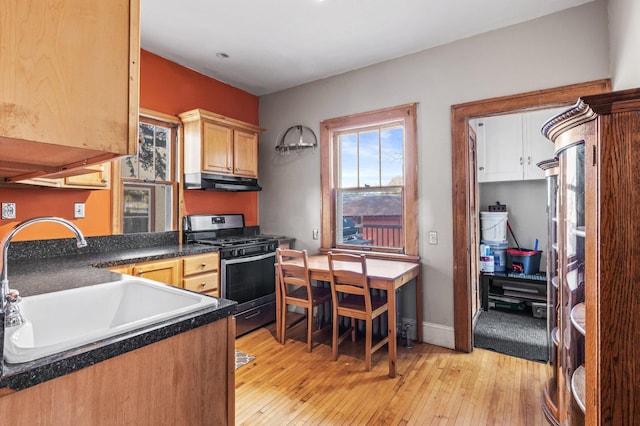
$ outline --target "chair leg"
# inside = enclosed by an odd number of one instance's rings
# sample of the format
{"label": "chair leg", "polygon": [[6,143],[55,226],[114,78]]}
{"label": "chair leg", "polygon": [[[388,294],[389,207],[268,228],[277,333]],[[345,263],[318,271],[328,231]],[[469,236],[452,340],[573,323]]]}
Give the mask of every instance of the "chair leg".
{"label": "chair leg", "polygon": [[365,347],[365,363],[366,371],[371,371],[371,360],[372,338],[372,321],[371,317],[366,318],[365,329],[366,338]]}
{"label": "chair leg", "polygon": [[286,328],[286,320],[287,304],[283,302],[281,305],[280,319],[281,318],[279,326],[280,326],[280,343],[284,345],[286,340],[285,334]]}
{"label": "chair leg", "polygon": [[335,309],[334,309],[333,313],[332,330],[333,328],[332,337],[332,356],[334,361],[337,361],[338,355],[338,344],[339,322],[339,318]]}
{"label": "chair leg", "polygon": [[356,322],[355,318],[351,318],[351,333],[352,341],[355,342],[356,340]]}
{"label": "chair leg", "polygon": [[313,320],[313,307],[309,307],[304,310],[306,310],[307,320],[307,350],[308,352],[312,352],[312,342]]}

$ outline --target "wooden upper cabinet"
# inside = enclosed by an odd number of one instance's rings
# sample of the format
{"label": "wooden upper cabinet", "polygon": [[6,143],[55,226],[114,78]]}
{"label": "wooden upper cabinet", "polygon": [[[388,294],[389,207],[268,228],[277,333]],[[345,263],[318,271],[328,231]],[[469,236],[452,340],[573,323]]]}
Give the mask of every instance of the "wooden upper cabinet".
{"label": "wooden upper cabinet", "polygon": [[257,178],[258,170],[258,137],[256,133],[247,132],[240,130],[236,130],[234,134],[233,159],[234,157],[234,174],[250,177]]}
{"label": "wooden upper cabinet", "polygon": [[257,178],[258,172],[258,134],[264,130],[257,126],[200,109],[178,114],[184,125],[184,173],[197,173],[201,172],[236,175],[253,178]]}
{"label": "wooden upper cabinet", "polygon": [[139,59],[139,0],[45,0],[38,2],[26,2],[19,0],[4,0],[0,17],[0,62],[0,102],[2,109],[0,116],[0,177],[7,181],[15,181],[99,163],[115,157],[135,153],[137,142]]}
{"label": "wooden upper cabinet", "polygon": [[204,121],[202,124],[202,171],[206,171],[226,174],[233,173],[233,129],[210,122]]}
{"label": "wooden upper cabinet", "polygon": [[77,189],[110,189],[111,173],[111,163],[107,162],[85,167],[69,170],[55,174],[50,174],[45,177],[35,177],[30,179],[20,180],[15,183],[43,187]]}

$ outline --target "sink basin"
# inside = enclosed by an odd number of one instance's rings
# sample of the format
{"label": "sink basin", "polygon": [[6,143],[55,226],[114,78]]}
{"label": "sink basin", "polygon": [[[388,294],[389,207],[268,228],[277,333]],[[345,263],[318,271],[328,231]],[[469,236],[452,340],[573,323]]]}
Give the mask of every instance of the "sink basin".
{"label": "sink basin", "polygon": [[25,322],[19,326],[5,328],[4,360],[8,363],[21,363],[30,361],[165,321],[186,314],[217,305],[217,299],[205,295],[201,295],[142,278],[131,278],[97,285],[26,297],[19,304]]}

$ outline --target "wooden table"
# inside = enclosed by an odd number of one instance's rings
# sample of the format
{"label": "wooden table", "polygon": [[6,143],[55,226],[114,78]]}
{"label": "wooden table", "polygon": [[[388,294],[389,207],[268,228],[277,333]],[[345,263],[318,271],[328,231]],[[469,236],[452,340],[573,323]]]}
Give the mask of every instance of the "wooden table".
{"label": "wooden table", "polygon": [[[417,341],[422,343],[422,286],[420,274],[420,263],[407,262],[395,260],[367,258],[367,269],[370,287],[387,291],[388,305],[388,329],[389,341],[388,346],[389,368],[389,377],[396,377],[397,342],[396,290],[409,283],[412,279],[416,277],[416,317]],[[322,281],[330,281],[328,262],[328,257],[325,253],[309,256],[309,266],[311,279]]]}

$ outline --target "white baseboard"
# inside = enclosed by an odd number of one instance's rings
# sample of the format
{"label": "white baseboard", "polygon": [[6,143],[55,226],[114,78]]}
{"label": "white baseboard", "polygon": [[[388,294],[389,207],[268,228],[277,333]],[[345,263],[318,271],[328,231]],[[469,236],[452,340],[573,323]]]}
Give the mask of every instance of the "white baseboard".
{"label": "white baseboard", "polygon": [[[452,349],[455,349],[455,336],[453,327],[445,326],[434,323],[423,322],[422,326],[423,342]],[[411,324],[410,333],[413,339],[415,340],[417,336],[415,325],[416,323],[415,319],[403,318],[402,323]]]}

